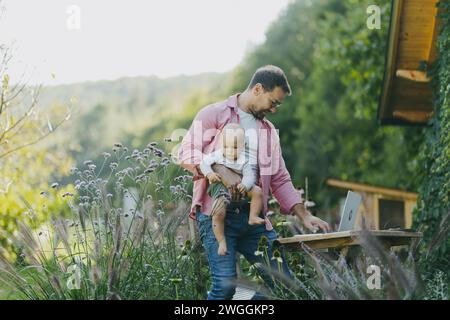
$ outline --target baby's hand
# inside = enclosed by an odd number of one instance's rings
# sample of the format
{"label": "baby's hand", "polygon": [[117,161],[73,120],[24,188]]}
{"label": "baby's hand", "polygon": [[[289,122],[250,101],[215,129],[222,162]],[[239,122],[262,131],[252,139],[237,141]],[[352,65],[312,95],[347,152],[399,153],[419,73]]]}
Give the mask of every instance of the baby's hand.
{"label": "baby's hand", "polygon": [[220,182],[221,180],[221,176],[217,173],[213,172],[208,174],[207,173],[207,178],[211,184],[216,182]]}
{"label": "baby's hand", "polygon": [[246,189],[245,185],[244,185],[241,183],[240,182],[237,186],[237,187],[241,194],[245,196],[247,193],[247,189]]}

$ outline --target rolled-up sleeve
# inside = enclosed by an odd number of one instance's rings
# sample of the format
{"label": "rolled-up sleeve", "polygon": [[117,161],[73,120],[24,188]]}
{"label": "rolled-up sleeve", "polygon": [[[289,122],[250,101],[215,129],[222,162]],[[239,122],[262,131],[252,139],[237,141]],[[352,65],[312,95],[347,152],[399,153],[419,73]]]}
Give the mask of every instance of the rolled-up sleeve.
{"label": "rolled-up sleeve", "polygon": [[189,130],[182,140],[178,153],[178,157],[180,166],[190,171],[194,174],[194,179],[199,176],[198,167],[203,158],[204,147],[210,143],[217,133],[217,129],[216,127],[217,123],[214,111],[209,105],[198,112],[197,116],[195,117]]}

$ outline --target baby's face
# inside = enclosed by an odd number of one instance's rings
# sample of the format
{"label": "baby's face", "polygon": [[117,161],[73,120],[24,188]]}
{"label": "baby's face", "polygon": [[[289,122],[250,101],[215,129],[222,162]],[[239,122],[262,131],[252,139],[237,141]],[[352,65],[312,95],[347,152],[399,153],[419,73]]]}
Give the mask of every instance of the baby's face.
{"label": "baby's face", "polygon": [[244,130],[240,129],[234,130],[226,130],[223,141],[223,154],[226,159],[232,162],[236,161],[243,150],[244,150],[245,136]]}

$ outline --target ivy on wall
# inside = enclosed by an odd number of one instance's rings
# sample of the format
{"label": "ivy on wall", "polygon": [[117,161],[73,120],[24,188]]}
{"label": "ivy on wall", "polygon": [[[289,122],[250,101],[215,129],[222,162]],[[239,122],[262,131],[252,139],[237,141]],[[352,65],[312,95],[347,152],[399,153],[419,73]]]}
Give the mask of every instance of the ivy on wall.
{"label": "ivy on wall", "polygon": [[443,0],[437,5],[441,8],[439,15],[442,20],[442,26],[437,44],[439,53],[437,60],[431,71],[433,89],[434,93],[434,115],[430,122],[430,127],[426,132],[424,145],[419,156],[422,182],[419,191],[419,197],[414,222],[416,227],[420,227],[424,233],[424,240],[427,245],[429,252],[425,260],[425,265],[441,268],[444,272],[449,272],[450,239],[448,235],[450,219],[450,203],[449,199],[450,191],[450,0]]}

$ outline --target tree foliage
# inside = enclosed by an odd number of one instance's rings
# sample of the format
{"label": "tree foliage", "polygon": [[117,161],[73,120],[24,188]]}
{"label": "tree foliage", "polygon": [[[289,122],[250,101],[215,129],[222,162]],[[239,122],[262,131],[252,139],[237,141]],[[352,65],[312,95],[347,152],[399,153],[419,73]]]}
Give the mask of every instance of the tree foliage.
{"label": "tree foliage", "polygon": [[312,196],[325,210],[336,201],[331,190],[327,190],[325,184],[326,178],[331,178],[417,191],[417,182],[413,178],[418,167],[415,159],[421,140],[421,128],[380,127],[376,119],[376,115],[381,88],[390,11],[390,1],[379,2],[381,13],[381,29],[370,29],[365,25],[369,16],[365,11],[372,2],[363,0],[342,1],[325,0],[321,1],[293,1],[266,33],[267,40],[247,56],[235,73],[235,84],[232,89],[245,88],[253,71],[263,64],[277,64],[285,70],[293,90],[293,96],[288,98],[277,114],[269,117],[279,129],[284,158],[296,185],[303,186],[305,177],[308,177]]}
{"label": "tree foliage", "polygon": [[[12,248],[10,240],[20,221],[37,227],[48,220],[51,215],[63,213],[62,205],[63,200],[60,196],[59,191],[68,192],[72,189],[70,185],[63,188],[56,193],[51,187],[51,179],[57,179],[67,171],[72,162],[65,152],[54,146],[43,145],[44,140],[69,119],[70,113],[65,107],[49,107],[44,111],[38,101],[41,86],[30,86],[25,82],[17,82],[12,84],[8,73],[10,62],[13,58],[12,49],[5,45],[0,45],[0,78],[2,82],[0,90],[0,248],[8,248],[10,258],[15,256],[13,252],[19,248]],[[44,206],[43,198],[47,196],[54,200],[48,205]]]}

